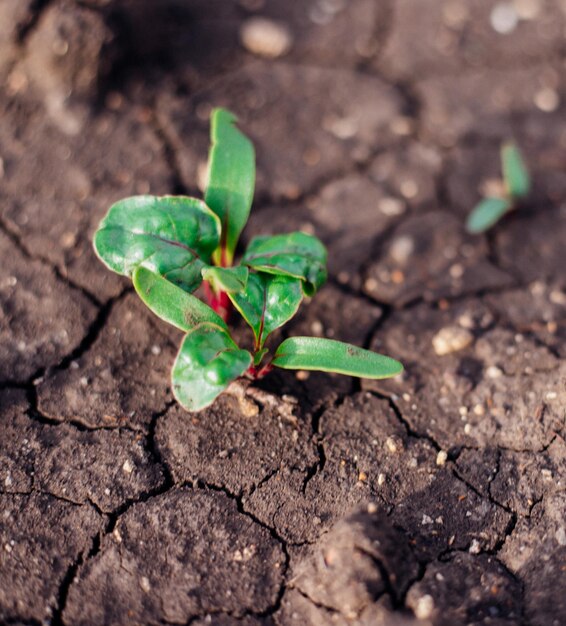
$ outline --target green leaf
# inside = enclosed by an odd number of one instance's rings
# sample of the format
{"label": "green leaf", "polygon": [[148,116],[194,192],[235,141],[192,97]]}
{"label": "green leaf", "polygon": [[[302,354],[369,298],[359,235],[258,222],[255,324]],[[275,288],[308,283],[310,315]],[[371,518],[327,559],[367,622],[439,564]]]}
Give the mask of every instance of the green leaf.
{"label": "green leaf", "polygon": [[189,331],[202,322],[210,322],[227,329],[225,322],[207,305],[159,275],[143,267],[139,267],[134,270],[132,278],[135,289],[142,300],[158,317],[184,331]]}
{"label": "green leaf", "polygon": [[293,317],[299,307],[302,297],[301,282],[297,279],[286,276],[277,276],[261,273],[250,273],[245,292],[228,294],[232,302],[253,330],[256,342],[255,350],[261,349],[266,339],[270,333]]}
{"label": "green leaf", "polygon": [[530,177],[519,150],[514,143],[509,142],[502,145],[501,156],[503,175],[506,188],[509,195],[513,198],[521,198],[527,196],[530,190]]}
{"label": "green leaf", "polygon": [[388,378],[400,374],[403,370],[402,364],[392,358],[345,343],[324,338],[304,337],[294,337],[286,339],[278,348],[271,365],[286,369],[315,370],[337,373],[366,378],[377,379]]}
{"label": "green leaf", "polygon": [[173,393],[181,405],[189,411],[198,411],[211,404],[220,393],[234,380],[245,373],[252,363],[252,356],[248,351],[239,349],[226,330],[214,324],[202,323],[190,331],[184,339],[174,364],[172,372]]}
{"label": "green leaf", "polygon": [[159,197],[146,195],[127,198],[116,203],[110,208],[94,236],[94,248],[100,258],[111,270],[130,277],[137,267],[142,266],[165,277],[190,293],[202,282],[201,270],[219,243],[220,225],[218,218],[201,200],[182,196],[167,196]]}
{"label": "green leaf", "polygon": [[512,208],[512,202],[507,198],[489,197],[482,200],[472,211],[469,215],[466,222],[466,228],[469,233],[474,234],[478,234],[487,230],[500,220],[502,216]]}
{"label": "green leaf", "polygon": [[227,293],[236,293],[245,290],[248,282],[249,268],[242,266],[225,268],[219,267],[210,266],[203,268],[202,273],[203,279],[209,282],[216,293],[223,291]]}
{"label": "green leaf", "polygon": [[303,287],[306,295],[313,295],[326,280],[327,276],[326,266],[327,250],[317,237],[301,232],[294,232],[287,234],[272,236],[259,236],[252,239],[242,259],[242,263],[254,269],[273,274],[292,276],[305,281]]}
{"label": "green leaf", "polygon": [[205,202],[220,218],[222,226],[222,237],[220,248],[213,254],[217,265],[231,265],[238,240],[248,218],[253,197],[255,182],[255,152],[251,141],[234,126],[237,119],[230,111],[218,108],[211,113],[211,145],[208,164],[208,184],[205,193]]}
{"label": "green leaf", "polygon": [[270,351],[267,347],[255,352],[253,362],[254,366],[259,366],[265,355]]}

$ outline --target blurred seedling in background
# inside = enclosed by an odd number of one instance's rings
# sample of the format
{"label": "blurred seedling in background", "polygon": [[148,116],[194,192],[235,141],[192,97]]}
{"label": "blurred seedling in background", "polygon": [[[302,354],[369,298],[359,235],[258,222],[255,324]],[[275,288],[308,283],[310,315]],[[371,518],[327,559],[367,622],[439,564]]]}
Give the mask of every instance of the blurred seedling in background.
{"label": "blurred seedling in background", "polygon": [[[172,369],[172,391],[182,406],[191,411],[203,409],[240,377],[250,380],[261,378],[275,367],[294,370],[317,370],[375,379],[391,377],[402,373],[403,366],[394,359],[338,341],[312,337],[291,337],[283,341],[271,355],[266,345],[267,336],[294,316],[304,296],[313,296],[326,280],[327,250],[315,236],[301,232],[252,238],[239,263],[233,264],[237,243],[249,216],[255,184],[255,155],[252,142],[235,127],[236,117],[225,109],[214,109],[211,118],[211,142],[208,165],[208,179],[204,200],[183,196],[135,196],[119,201],[110,208],[94,236],[95,251],[104,264],[113,271],[131,278],[139,297],[156,315],[186,333]],[[227,324],[233,307],[253,329],[253,350],[241,349],[233,339]],[[202,285],[207,304],[192,295]]]}
{"label": "blurred seedling in background", "polygon": [[515,209],[519,201],[525,198],[530,193],[530,178],[522,157],[515,143],[507,142],[501,147],[501,157],[503,180],[500,189],[500,193],[489,195],[481,200],[468,216],[466,224],[467,231],[472,234],[477,234],[487,231],[509,212]]}

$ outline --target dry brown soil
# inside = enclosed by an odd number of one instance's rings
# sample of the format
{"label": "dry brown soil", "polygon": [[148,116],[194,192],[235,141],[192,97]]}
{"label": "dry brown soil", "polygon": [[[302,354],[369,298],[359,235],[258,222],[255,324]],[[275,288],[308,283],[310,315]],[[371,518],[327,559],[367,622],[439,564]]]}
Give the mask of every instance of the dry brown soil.
{"label": "dry brown soil", "polygon": [[[497,8],[493,0],[241,0],[0,0],[0,623],[24,626],[125,624],[251,626],[327,625],[504,625],[561,626],[566,623],[566,70],[566,7],[561,0],[518,0]],[[302,228],[320,235],[330,250],[330,282],[284,332],[338,338],[390,354],[406,363],[404,378],[380,383],[319,374],[275,373],[261,385],[278,399],[287,393],[299,400],[292,418],[280,401],[260,403],[257,417],[243,417],[234,398],[223,397],[201,414],[187,414],[173,402],[168,375],[180,337],[141,306],[127,281],[107,272],[93,255],[90,237],[111,202],[135,193],[198,193],[207,151],[209,111],[218,104],[233,109],[257,145],[258,173],[255,211],[245,236]],[[499,177],[498,149],[511,136],[520,144],[535,182],[530,199],[486,236],[469,237],[462,226],[487,180]],[[269,61],[246,52],[237,39],[242,22],[257,13],[286,22],[294,41],[287,55]],[[467,346],[439,357],[431,340],[446,326],[468,331]],[[510,5],[522,18],[507,35],[497,29]]]}

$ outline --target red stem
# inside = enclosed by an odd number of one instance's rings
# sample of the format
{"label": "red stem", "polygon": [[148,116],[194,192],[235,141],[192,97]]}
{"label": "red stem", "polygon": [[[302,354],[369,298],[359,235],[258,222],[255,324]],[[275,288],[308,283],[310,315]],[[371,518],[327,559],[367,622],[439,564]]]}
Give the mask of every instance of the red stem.
{"label": "red stem", "polygon": [[212,289],[207,281],[203,281],[207,302],[216,313],[226,322],[228,322],[232,309],[232,305],[228,295],[224,292],[215,293]]}
{"label": "red stem", "polygon": [[249,367],[245,374],[254,380],[257,380],[262,378],[270,372],[273,368],[272,363],[268,363],[260,368],[253,365]]}

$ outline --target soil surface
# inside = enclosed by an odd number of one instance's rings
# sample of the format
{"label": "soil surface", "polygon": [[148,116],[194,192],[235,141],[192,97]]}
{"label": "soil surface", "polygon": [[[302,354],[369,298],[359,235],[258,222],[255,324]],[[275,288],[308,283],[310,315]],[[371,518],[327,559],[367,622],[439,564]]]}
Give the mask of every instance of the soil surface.
{"label": "soil surface", "polygon": [[[566,161],[566,6],[560,0],[350,0],[162,0],[2,0],[0,7],[0,448],[0,623],[23,626],[124,624],[249,626],[356,625],[413,626],[504,625],[560,626],[566,623]],[[92,233],[112,202],[135,193],[200,195],[208,143],[208,117],[212,106],[229,106],[256,144],[258,171],[255,209],[245,236],[301,229],[320,235],[330,251],[330,282],[280,335],[305,334],[332,337],[388,353],[406,364],[404,376],[388,381],[363,381],[316,373],[275,372],[261,383],[257,416],[244,416],[236,399],[225,395],[199,414],[186,414],[172,400],[168,374],[181,336],[151,315],[137,299],[128,281],[105,270],[92,251]],[[486,236],[469,237],[462,228],[466,215],[499,173],[499,145],[512,137],[521,145],[535,184],[529,199]],[[280,48],[260,38],[249,40],[251,17],[275,19]]]}

